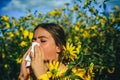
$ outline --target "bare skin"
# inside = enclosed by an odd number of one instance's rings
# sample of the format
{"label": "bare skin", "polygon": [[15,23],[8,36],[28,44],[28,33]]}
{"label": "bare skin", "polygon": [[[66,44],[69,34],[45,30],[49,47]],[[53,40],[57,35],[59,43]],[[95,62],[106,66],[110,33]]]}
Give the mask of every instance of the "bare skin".
{"label": "bare skin", "polygon": [[58,55],[60,54],[58,54],[61,50],[60,51],[60,47],[58,47],[55,43],[54,39],[53,38],[49,32],[42,28],[37,28],[39,29],[35,30],[33,39],[33,43],[34,41],[39,43],[41,45],[39,46],[36,45],[34,48],[34,54],[31,53],[31,68],[27,68],[26,66],[26,62],[25,59],[28,53],[29,55],[31,48],[31,46],[26,53],[24,55],[22,59],[21,69],[19,77],[20,80],[26,80],[30,74],[30,70],[31,71],[34,73],[35,77],[37,77],[45,73],[46,73],[47,69],[48,69],[47,67],[48,63],[44,63],[44,61],[54,60],[58,60]]}

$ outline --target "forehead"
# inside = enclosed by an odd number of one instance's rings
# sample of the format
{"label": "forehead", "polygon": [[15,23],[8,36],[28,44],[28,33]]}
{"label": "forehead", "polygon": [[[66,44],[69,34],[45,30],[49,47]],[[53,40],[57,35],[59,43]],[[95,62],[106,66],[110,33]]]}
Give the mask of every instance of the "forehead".
{"label": "forehead", "polygon": [[46,30],[43,28],[40,27],[38,28],[34,31],[34,37],[42,36],[51,37],[52,37],[50,33]]}

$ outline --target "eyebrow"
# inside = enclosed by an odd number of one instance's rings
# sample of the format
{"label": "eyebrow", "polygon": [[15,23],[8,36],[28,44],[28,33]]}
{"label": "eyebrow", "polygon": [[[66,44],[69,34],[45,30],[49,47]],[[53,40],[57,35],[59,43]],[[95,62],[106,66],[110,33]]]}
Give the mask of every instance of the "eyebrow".
{"label": "eyebrow", "polygon": [[[39,40],[41,38],[47,38],[48,40],[48,37],[44,36],[38,36]],[[32,40],[33,40],[37,39],[33,37]]]}

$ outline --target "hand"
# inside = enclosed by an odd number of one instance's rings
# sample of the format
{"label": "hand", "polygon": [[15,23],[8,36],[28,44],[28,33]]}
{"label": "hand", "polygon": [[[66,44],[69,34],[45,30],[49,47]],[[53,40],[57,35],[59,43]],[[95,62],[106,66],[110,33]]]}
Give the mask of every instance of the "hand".
{"label": "hand", "polygon": [[34,49],[34,53],[35,54],[31,53],[31,67],[35,76],[38,77],[46,72],[45,68],[44,59],[44,53],[41,47],[42,46],[35,45]]}
{"label": "hand", "polygon": [[28,67],[26,67],[26,59],[25,61],[26,56],[30,53],[31,49],[31,46],[24,55],[22,59],[21,67],[20,71],[19,80],[26,80],[30,74],[30,68]]}

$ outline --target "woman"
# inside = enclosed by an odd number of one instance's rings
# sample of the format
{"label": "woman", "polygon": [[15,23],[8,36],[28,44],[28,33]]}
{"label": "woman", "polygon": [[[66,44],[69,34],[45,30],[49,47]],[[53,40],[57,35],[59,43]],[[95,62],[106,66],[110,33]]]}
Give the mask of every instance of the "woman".
{"label": "woman", "polygon": [[[34,54],[31,53],[30,55],[31,57],[31,65],[30,67],[26,67],[26,63],[25,59],[27,55],[31,52],[31,46],[28,50],[24,55],[22,61],[21,65],[21,69],[19,77],[19,80],[24,80],[28,79],[29,75],[32,73],[37,78],[43,74],[47,72],[48,68],[48,63],[50,60],[59,61],[60,61],[60,57],[62,53],[63,49],[63,45],[67,44],[66,43],[65,36],[65,34],[63,30],[59,25],[52,23],[42,23],[44,24],[40,24],[34,29],[33,42],[37,42],[39,43],[39,47],[38,45],[35,45],[34,50]],[[66,66],[62,63],[60,65],[61,70],[62,69]]]}

